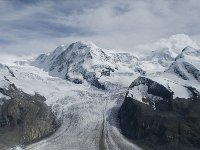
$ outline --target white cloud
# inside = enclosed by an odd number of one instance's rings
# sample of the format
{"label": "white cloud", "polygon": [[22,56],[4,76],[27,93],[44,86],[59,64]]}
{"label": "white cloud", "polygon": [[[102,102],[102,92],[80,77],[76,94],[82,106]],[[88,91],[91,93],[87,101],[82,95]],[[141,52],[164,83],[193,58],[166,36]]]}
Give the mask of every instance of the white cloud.
{"label": "white cloud", "polygon": [[139,54],[144,51],[147,53],[153,51],[165,49],[168,49],[176,53],[176,54],[180,54],[183,49],[188,46],[190,46],[196,49],[198,49],[200,48],[199,45],[188,36],[183,34],[178,34],[176,35],[171,36],[168,38],[163,38],[156,42],[149,43],[141,45],[136,46],[134,49],[136,50],[137,54]]}
{"label": "white cloud", "polygon": [[40,1],[35,4],[25,4],[18,8],[18,6],[12,5],[8,2],[1,1],[0,10],[0,17],[4,19],[0,19],[0,52],[21,53],[40,53],[46,50],[53,50],[58,44],[71,42],[81,40],[87,40],[92,41],[98,45],[105,48],[114,48],[132,51],[136,45],[155,41],[163,37],[169,37],[170,35],[182,33],[187,34],[197,40],[200,36],[200,28],[198,27],[200,10],[200,4],[198,0],[150,0],[113,0],[109,1],[103,0],[97,2],[93,0],[83,1],[78,0],[74,1],[66,0],[68,1],[54,1],[42,2]]}

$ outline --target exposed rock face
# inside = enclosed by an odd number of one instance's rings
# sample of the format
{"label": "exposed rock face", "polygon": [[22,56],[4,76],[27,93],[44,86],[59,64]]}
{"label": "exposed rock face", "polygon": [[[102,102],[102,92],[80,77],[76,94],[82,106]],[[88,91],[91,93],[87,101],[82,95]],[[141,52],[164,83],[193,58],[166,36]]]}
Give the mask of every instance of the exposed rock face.
{"label": "exposed rock face", "polygon": [[[129,91],[126,96],[128,97],[132,97],[132,99],[135,99],[143,103],[150,105],[152,108],[157,109],[161,109],[160,101],[165,102],[167,102],[172,99],[173,93],[173,92],[167,89],[167,88],[160,84],[148,78],[144,77],[139,77],[133,82],[132,83],[129,88]],[[163,107],[162,109],[164,109]]]}
{"label": "exposed rock face", "polygon": [[135,68],[134,71],[140,73],[140,75],[145,75],[146,73],[147,72],[140,68]]}
{"label": "exposed rock face", "polygon": [[2,106],[0,106],[0,145],[1,149],[5,149],[12,146],[20,144],[28,144],[41,139],[51,134],[57,129],[58,125],[55,120],[55,118],[49,107],[44,103],[45,99],[45,98],[37,94],[33,96],[27,94],[17,89],[14,85],[15,84],[11,84],[8,89],[4,89],[0,88],[0,92],[5,95],[9,96],[12,99],[8,100],[3,100],[4,102]]}
{"label": "exposed rock face", "polygon": [[[147,94],[145,98],[143,98],[144,102],[149,101],[153,101],[152,98],[157,97],[162,97],[162,99],[158,99],[158,101],[154,101],[155,103],[155,107],[149,104],[140,102],[127,94],[124,101],[119,113],[120,120],[120,124],[123,134],[145,149],[159,150],[161,149],[166,150],[170,149],[177,150],[191,150],[200,149],[200,99],[200,94],[195,88],[187,87],[191,92],[193,96],[189,99],[178,98],[174,99],[172,98],[173,93],[169,90],[160,84],[147,78],[141,77],[135,80],[131,85],[130,88],[143,84],[143,85],[147,86]],[[153,97],[147,95],[149,94],[155,95]]]}

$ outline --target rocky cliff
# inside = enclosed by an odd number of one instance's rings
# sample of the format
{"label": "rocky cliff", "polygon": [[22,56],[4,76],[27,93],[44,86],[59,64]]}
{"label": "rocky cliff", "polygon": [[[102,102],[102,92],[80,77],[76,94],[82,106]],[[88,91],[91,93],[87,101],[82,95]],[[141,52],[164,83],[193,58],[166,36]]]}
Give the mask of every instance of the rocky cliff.
{"label": "rocky cliff", "polygon": [[38,94],[33,95],[29,95],[20,90],[16,88],[14,84],[11,84],[7,89],[1,88],[0,89],[0,93],[9,97],[9,99],[1,98],[1,102],[3,103],[0,107],[0,145],[1,149],[5,149],[19,144],[24,145],[37,141],[51,134],[57,129],[58,125],[55,120],[55,117],[51,111],[51,110],[44,102],[46,99]]}
{"label": "rocky cliff", "polygon": [[[191,98],[187,99],[181,98],[173,98],[173,92],[167,88],[153,80],[144,77],[140,77],[134,81],[129,88],[129,91],[128,91],[119,113],[120,120],[120,124],[123,134],[145,149],[160,150],[160,149],[167,150],[171,149],[176,150],[187,150],[191,149],[196,150],[200,148],[200,131],[200,115],[199,117],[200,109],[200,93],[193,88],[187,87],[192,94]],[[133,91],[136,92],[135,87],[140,86],[147,90],[143,94],[141,101],[138,101],[134,96],[130,96]]]}

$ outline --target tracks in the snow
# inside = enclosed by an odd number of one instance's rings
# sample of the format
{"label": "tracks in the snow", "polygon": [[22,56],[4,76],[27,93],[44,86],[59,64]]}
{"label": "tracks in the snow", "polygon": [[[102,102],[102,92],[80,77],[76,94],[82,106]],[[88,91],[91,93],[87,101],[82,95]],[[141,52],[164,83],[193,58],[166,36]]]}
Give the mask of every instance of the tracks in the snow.
{"label": "tracks in the snow", "polygon": [[106,138],[105,135],[106,137],[105,130],[105,126],[104,128],[105,124],[104,126],[105,122],[103,119],[101,130],[99,144],[99,150],[106,150]]}
{"label": "tracks in the snow", "polygon": [[[62,150],[68,149],[73,150],[124,150],[124,148],[127,150],[134,150],[132,142],[127,144],[127,142],[120,133],[115,125],[116,118],[116,114],[112,114],[113,107],[118,104],[119,100],[123,102],[123,98],[120,97],[121,93],[114,94],[110,93],[80,92],[77,95],[76,99],[71,100],[70,103],[63,103],[64,111],[64,117],[65,119],[60,129],[52,136],[45,140],[27,147],[28,150]],[[113,111],[117,113],[117,110]]]}

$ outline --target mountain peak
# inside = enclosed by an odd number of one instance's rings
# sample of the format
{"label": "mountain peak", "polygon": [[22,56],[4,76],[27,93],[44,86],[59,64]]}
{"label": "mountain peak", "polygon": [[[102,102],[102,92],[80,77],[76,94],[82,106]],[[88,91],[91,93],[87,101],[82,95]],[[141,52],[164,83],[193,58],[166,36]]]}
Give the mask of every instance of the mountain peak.
{"label": "mountain peak", "polygon": [[182,51],[182,53],[183,53],[187,55],[189,55],[200,56],[200,50],[194,48],[190,46],[185,47]]}
{"label": "mountain peak", "polygon": [[182,51],[176,58],[176,60],[180,58],[188,58],[189,57],[191,59],[197,59],[198,58],[199,60],[200,54],[200,50],[194,48],[190,46],[186,46],[188,47],[185,47]]}
{"label": "mountain peak", "polygon": [[78,41],[76,42],[75,42],[69,45],[71,46],[68,47],[72,47],[76,49],[82,49],[86,47],[93,48],[91,49],[95,49],[100,48],[92,42],[90,41]]}
{"label": "mountain peak", "polygon": [[152,43],[148,43],[143,45],[140,45],[136,47],[136,50],[145,53],[143,52],[147,52],[146,54],[148,55],[149,52],[154,51],[160,51],[167,50],[173,53],[173,57],[175,57],[179,54],[180,54],[183,49],[188,46],[190,46],[196,49],[200,49],[199,48],[198,44],[187,35],[183,34],[175,34],[177,35],[173,35],[168,38],[163,38],[158,41]]}
{"label": "mountain peak", "polygon": [[124,52],[118,52],[116,51],[103,49],[93,44],[95,43],[82,41],[78,41],[71,44],[67,47],[59,47],[53,52],[49,55],[43,55],[38,57],[32,64],[49,72],[50,75],[62,78],[79,84],[85,81],[101,89],[105,89],[104,85],[99,82],[99,79],[105,77],[110,76],[113,72],[121,70],[126,70],[126,72],[134,73],[135,62],[136,58],[132,54]]}
{"label": "mountain peak", "polygon": [[185,48],[186,47],[192,47],[198,49],[199,47],[196,42],[187,35],[183,34],[178,34],[170,36],[168,39],[161,39],[161,41],[169,43],[171,43],[171,49],[178,54],[182,51],[181,50]]}
{"label": "mountain peak", "polygon": [[193,47],[189,46],[185,47],[182,51],[183,52],[190,51],[194,49]]}

